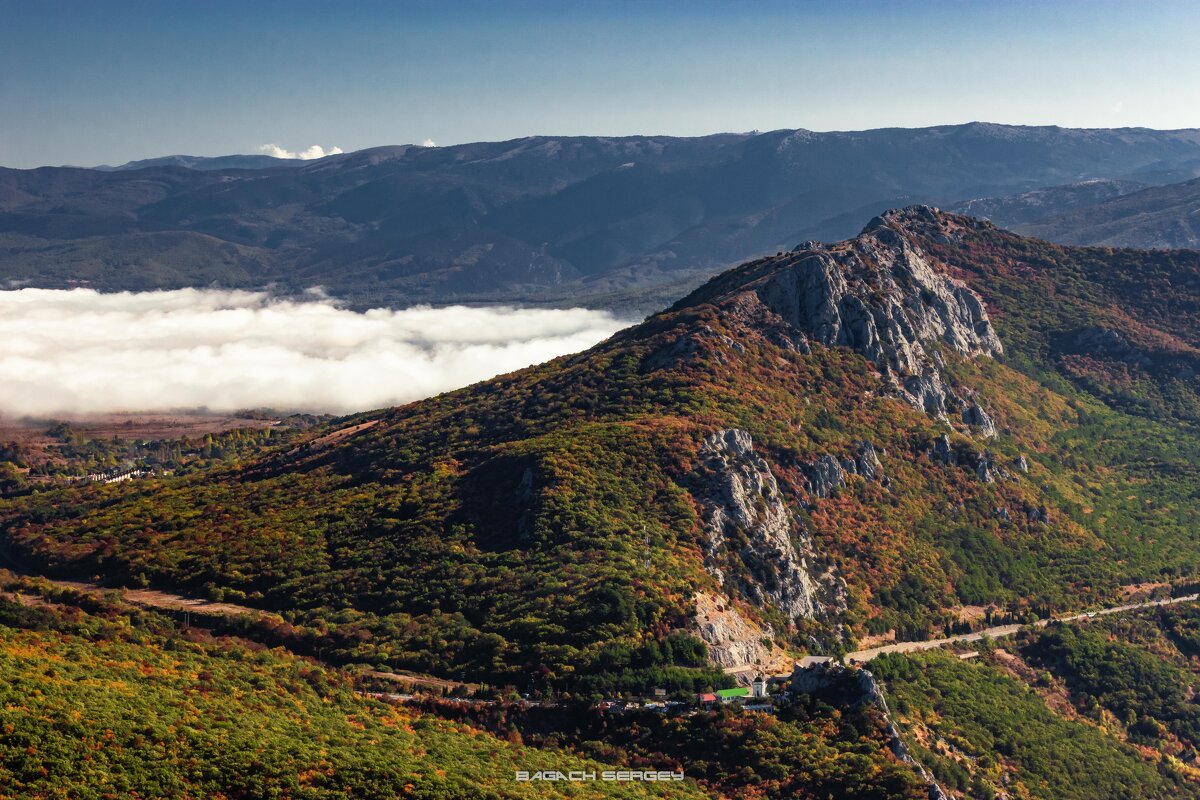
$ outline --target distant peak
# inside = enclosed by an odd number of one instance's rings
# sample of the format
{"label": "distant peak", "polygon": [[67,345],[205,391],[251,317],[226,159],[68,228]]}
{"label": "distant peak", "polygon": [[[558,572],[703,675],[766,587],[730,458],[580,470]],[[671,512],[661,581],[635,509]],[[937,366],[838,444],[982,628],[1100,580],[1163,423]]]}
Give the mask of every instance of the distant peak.
{"label": "distant peak", "polygon": [[862,235],[882,227],[894,227],[898,225],[921,224],[937,224],[944,215],[942,211],[934,206],[917,204],[899,208],[890,209],[871,219],[860,233]]}
{"label": "distant peak", "polygon": [[911,205],[905,207],[890,209],[870,220],[860,233],[859,237],[873,235],[878,236],[881,231],[885,229],[898,233],[905,233],[932,241],[943,243],[960,238],[965,231],[976,231],[990,229],[995,227],[990,221],[948,212],[930,205]]}

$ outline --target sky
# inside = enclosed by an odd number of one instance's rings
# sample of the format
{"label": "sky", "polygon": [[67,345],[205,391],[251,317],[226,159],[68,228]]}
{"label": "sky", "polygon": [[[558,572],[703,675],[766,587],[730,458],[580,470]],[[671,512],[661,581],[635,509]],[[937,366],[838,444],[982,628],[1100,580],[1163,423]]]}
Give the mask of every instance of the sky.
{"label": "sky", "polygon": [[299,155],[404,143],[450,144],[536,135],[700,134],[785,128],[839,130],[984,121],[1081,127],[1200,127],[1200,3],[1188,0],[839,0],[835,2],[608,0],[441,0],[437,2],[209,0],[0,0],[0,166],[113,164],[170,154],[211,155],[281,151]]}

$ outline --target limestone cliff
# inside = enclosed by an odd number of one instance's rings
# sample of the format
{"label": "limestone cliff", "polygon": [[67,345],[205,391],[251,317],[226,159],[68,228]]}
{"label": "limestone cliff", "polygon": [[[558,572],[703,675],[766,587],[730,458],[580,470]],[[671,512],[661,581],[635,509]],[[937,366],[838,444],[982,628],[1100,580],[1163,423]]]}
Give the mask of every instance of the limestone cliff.
{"label": "limestone cliff", "polygon": [[[679,304],[684,305],[750,295],[760,306],[765,315],[788,329],[794,345],[803,350],[815,343],[829,347],[849,347],[875,363],[896,395],[935,417],[949,420],[951,412],[985,438],[996,434],[991,417],[978,401],[965,402],[945,380],[941,347],[966,358],[999,356],[1004,349],[978,293],[954,278],[920,247],[907,230],[915,225],[937,226],[941,219],[931,208],[909,207],[875,218],[857,238],[829,246],[809,241],[789,253],[752,263],[715,279]],[[778,335],[769,325],[761,327],[766,336]]]}
{"label": "limestone cliff", "polygon": [[[831,570],[818,567],[811,537],[790,512],[767,461],[754,448],[749,432],[731,428],[708,435],[700,451],[699,480],[691,488],[702,509],[706,535],[705,566],[728,592],[760,607],[773,606],[792,622],[843,608],[842,583]],[[831,465],[841,473],[836,460]]]}

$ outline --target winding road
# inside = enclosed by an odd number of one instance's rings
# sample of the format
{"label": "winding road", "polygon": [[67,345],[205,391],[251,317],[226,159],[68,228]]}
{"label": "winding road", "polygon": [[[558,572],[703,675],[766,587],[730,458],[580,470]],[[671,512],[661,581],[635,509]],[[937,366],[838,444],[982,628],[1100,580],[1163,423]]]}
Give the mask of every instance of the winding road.
{"label": "winding road", "polygon": [[[843,662],[850,664],[855,662],[864,663],[886,653],[906,653],[934,649],[948,644],[979,641],[986,637],[995,639],[1013,635],[1027,625],[1017,624],[1009,624],[993,627],[974,632],[939,639],[901,642],[853,652],[846,654]],[[1090,612],[1086,612],[1044,620],[1039,620],[1030,624],[1036,627],[1044,627],[1053,622],[1067,622],[1100,616],[1116,614],[1148,608],[1165,606],[1200,600],[1200,594],[1191,594],[1186,596],[1118,605]]]}

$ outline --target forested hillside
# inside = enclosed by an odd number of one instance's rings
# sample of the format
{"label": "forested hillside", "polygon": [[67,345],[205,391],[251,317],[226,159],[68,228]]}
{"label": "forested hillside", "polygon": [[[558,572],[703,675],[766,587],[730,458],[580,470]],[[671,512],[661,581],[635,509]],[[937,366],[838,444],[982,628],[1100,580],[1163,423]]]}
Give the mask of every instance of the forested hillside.
{"label": "forested hillside", "polygon": [[343,425],[372,422],[352,435],[286,445],[245,465],[130,485],[59,489],[5,502],[3,532],[11,555],[60,575],[202,593],[284,612],[296,637],[338,659],[544,689],[601,692],[652,685],[695,690],[729,681],[715,666],[780,664],[788,652],[836,652],[871,634],[916,638],[1005,618],[1024,619],[1113,600],[1122,586],[1189,579],[1197,570],[1197,255],[1061,248],[1007,234],[985,223],[917,208],[880,217],[857,239],[831,247],[809,245],[727,272],[683,302],[589,351],[415,404],[345,419]]}
{"label": "forested hillside", "polygon": [[[455,798],[562,798],[595,796],[584,785],[520,783],[512,780],[516,769],[601,770],[616,767],[561,751],[522,747],[517,736],[502,740],[477,729],[356,693],[350,676],[244,640],[222,638],[105,600],[48,594],[0,573],[0,794],[11,797],[183,798],[300,798],[324,800],[372,797]],[[691,783],[635,784],[606,786],[608,797],[700,798],[708,796]]]}
{"label": "forested hillside", "polygon": [[1001,642],[985,647],[980,657],[967,662],[942,653],[920,656],[886,656],[870,666],[889,686],[892,709],[918,759],[929,767],[947,792],[977,799],[1009,796],[1085,800],[1098,797],[1180,798],[1200,796],[1200,772],[1197,768],[1197,709],[1191,697],[1197,676],[1196,647],[1200,616],[1192,605],[1118,618],[1089,620],[1022,634],[1015,643]]}

